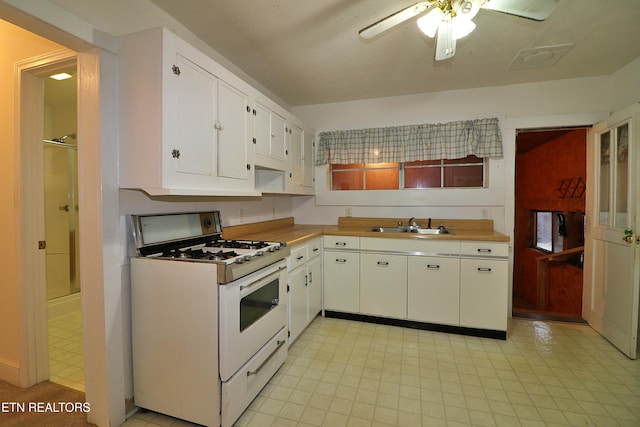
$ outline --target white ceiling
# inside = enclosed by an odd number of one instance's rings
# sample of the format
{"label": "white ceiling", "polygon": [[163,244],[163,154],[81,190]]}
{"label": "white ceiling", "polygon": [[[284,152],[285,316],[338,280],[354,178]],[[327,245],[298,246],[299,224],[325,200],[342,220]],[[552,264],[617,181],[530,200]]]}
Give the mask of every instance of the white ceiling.
{"label": "white ceiling", "polygon": [[[287,104],[295,106],[437,91],[582,77],[609,75],[640,56],[640,0],[559,0],[559,6],[547,20],[539,22],[482,9],[475,18],[476,30],[458,43],[456,56],[448,61],[433,61],[435,40],[422,35],[413,18],[369,42],[357,36],[360,29],[398,10],[414,4],[414,0],[150,0]],[[144,21],[150,19],[137,2],[104,0],[51,0],[79,16],[90,14],[88,4],[101,6],[104,15],[128,13],[120,21],[135,19]],[[564,44],[575,44],[555,65],[541,68],[506,70],[521,49]],[[97,22],[102,18],[93,13],[90,21]]]}
{"label": "white ceiling", "polygon": [[[358,30],[398,10],[413,4],[414,0],[151,0],[252,77],[292,106],[466,88],[581,77],[608,75],[640,56],[640,0],[560,0],[559,6],[546,21],[539,22],[482,9],[474,20],[478,26],[472,34],[458,41],[456,57],[446,61],[434,62],[434,40],[422,35],[413,19],[368,42],[359,38]],[[521,49],[568,43],[576,44],[553,67],[508,71],[507,67]]]}

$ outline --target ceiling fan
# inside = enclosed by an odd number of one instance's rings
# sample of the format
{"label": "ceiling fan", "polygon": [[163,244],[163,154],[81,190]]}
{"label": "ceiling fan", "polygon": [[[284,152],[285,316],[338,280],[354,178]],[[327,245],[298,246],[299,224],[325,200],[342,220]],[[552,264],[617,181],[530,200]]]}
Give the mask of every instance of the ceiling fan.
{"label": "ceiling fan", "polygon": [[454,56],[456,49],[456,41],[472,32],[476,25],[472,20],[481,9],[488,9],[539,21],[546,19],[557,6],[559,0],[433,0],[419,2],[390,15],[370,25],[359,31],[361,38],[370,39],[393,27],[414,17],[422,15],[417,21],[417,25],[424,34],[432,38],[437,34],[435,56],[436,61],[446,60]]}

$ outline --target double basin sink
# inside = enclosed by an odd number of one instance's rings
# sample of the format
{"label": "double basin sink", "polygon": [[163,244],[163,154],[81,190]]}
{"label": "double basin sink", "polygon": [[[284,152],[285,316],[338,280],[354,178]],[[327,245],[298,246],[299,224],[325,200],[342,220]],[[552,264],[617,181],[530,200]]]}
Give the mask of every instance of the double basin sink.
{"label": "double basin sink", "polygon": [[368,230],[372,232],[389,233],[405,233],[426,234],[430,235],[449,234],[454,234],[452,231],[448,230],[443,226],[436,228],[422,228],[418,226],[400,226],[396,227],[375,227]]}

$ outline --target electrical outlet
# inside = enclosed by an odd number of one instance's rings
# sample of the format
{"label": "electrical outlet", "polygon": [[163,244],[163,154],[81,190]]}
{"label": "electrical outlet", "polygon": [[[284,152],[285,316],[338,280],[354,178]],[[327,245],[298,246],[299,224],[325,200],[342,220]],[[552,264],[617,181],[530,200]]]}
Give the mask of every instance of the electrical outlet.
{"label": "electrical outlet", "polygon": [[244,217],[244,213],[243,209],[240,209],[239,212],[239,218],[240,222],[243,222]]}
{"label": "electrical outlet", "polygon": [[482,218],[484,219],[488,219],[489,217],[489,210],[485,208],[486,209],[482,209]]}
{"label": "electrical outlet", "polygon": [[272,209],[272,218],[276,218],[276,209],[274,206]]}
{"label": "electrical outlet", "polygon": [[351,217],[352,215],[352,209],[350,207],[346,207],[345,210],[345,216],[347,217]]}

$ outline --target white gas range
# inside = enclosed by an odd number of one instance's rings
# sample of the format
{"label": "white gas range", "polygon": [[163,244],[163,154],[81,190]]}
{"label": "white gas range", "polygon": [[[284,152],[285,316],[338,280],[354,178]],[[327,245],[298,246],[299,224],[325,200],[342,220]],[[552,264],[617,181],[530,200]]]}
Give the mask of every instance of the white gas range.
{"label": "white gas range", "polygon": [[228,427],[233,424],[287,358],[286,258],[291,251],[282,243],[227,240],[221,238],[222,228],[219,211],[180,214],[131,216],[138,257],[131,258],[132,288],[132,325],[135,405],[203,425]]}

